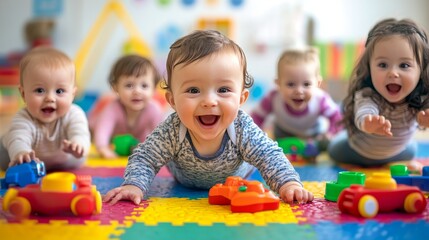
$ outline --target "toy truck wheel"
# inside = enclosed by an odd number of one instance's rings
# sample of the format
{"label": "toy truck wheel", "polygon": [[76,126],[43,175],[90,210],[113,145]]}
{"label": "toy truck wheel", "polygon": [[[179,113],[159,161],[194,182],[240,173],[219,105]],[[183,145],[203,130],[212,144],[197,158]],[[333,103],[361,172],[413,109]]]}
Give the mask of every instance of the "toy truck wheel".
{"label": "toy truck wheel", "polygon": [[12,199],[8,207],[8,211],[12,214],[17,217],[27,217],[30,215],[31,211],[31,206],[28,200],[22,197],[17,197],[14,199]]}
{"label": "toy truck wheel", "polygon": [[379,207],[378,202],[373,196],[369,195],[364,195],[359,201],[358,205],[358,209],[359,213],[362,217],[368,218],[372,218],[373,217],[378,213]]}
{"label": "toy truck wheel", "polygon": [[94,202],[90,197],[90,196],[83,195],[79,195],[75,197],[74,197],[71,203],[71,209],[74,215],[79,216],[88,216],[92,214],[94,210]]}
{"label": "toy truck wheel", "polygon": [[412,193],[407,196],[404,202],[404,208],[407,213],[415,213],[422,212],[425,208],[426,206],[424,197],[422,194],[418,193],[414,192],[416,193]]}
{"label": "toy truck wheel", "polygon": [[8,189],[3,199],[3,207],[2,205],[3,211],[8,211],[10,202],[17,197],[18,193],[18,190],[13,188],[9,188],[11,189]]}
{"label": "toy truck wheel", "polygon": [[96,190],[96,186],[92,187],[92,192],[94,196],[95,206],[94,214],[100,214],[102,210],[102,200],[100,192]]}

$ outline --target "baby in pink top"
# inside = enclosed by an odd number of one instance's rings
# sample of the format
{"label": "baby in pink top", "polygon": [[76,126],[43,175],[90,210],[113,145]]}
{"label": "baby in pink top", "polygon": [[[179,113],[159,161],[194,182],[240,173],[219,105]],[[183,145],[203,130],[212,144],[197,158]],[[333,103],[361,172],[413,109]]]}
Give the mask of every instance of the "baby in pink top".
{"label": "baby in pink top", "polygon": [[116,158],[117,154],[111,145],[112,138],[118,135],[126,134],[130,134],[142,143],[152,131],[163,119],[163,112],[160,106],[153,98],[160,78],[158,71],[150,60],[138,55],[126,55],[117,60],[112,69],[108,80],[111,87],[118,97],[118,98],[110,102],[98,113],[89,114],[89,124],[92,131],[94,142],[97,150],[102,157],[107,158]]}

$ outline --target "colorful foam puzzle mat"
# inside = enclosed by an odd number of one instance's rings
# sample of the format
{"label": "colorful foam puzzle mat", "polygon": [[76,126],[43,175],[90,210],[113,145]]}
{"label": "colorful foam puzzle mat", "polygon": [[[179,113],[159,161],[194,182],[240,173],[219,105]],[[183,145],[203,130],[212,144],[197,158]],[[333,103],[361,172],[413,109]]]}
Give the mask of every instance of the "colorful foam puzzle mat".
{"label": "colorful foam puzzle mat", "polygon": [[[299,239],[429,239],[429,205],[421,214],[410,214],[401,212],[381,213],[370,219],[352,216],[340,212],[336,203],[324,199],[326,181],[335,181],[339,172],[344,170],[359,171],[369,174],[376,171],[384,171],[388,172],[388,168],[366,169],[344,166],[335,166],[328,161],[321,160],[314,164],[294,163],[296,169],[299,173],[305,187],[314,193],[316,199],[310,204],[288,204],[281,202],[279,209],[253,213],[231,213],[229,205],[209,205],[208,200],[208,190],[201,190],[185,188],[176,182],[167,170],[163,168],[155,178],[148,197],[138,206],[126,201],[111,205],[103,203],[101,214],[87,217],[79,217],[69,214],[54,216],[33,215],[25,219],[17,219],[0,209],[0,240],[17,239],[62,239],[89,239],[94,240],[103,239],[173,239],[177,240],[204,239],[268,239],[272,240]],[[122,184],[124,168],[128,159],[124,158],[112,160],[99,159],[93,153],[85,166],[72,172],[76,174],[90,174],[101,195]],[[417,159],[425,165],[429,165],[429,143],[420,142]],[[249,179],[263,181],[259,173],[255,172]],[[0,190],[0,196],[2,201],[6,190]],[[4,177],[4,172],[0,172],[0,177]],[[322,154],[319,158],[328,158]]]}

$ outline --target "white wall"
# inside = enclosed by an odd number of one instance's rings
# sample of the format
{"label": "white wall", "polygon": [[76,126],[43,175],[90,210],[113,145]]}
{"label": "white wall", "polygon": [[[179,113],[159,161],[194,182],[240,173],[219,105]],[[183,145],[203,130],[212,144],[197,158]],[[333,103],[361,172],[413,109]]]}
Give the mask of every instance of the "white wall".
{"label": "white wall", "polygon": [[[164,6],[159,5],[158,0],[123,0],[122,2],[144,39],[153,50],[155,59],[162,71],[167,50],[157,50],[157,36],[165,31],[168,26],[175,25],[184,34],[190,31],[194,28],[197,19],[203,17],[228,17],[234,20],[236,29],[234,38],[243,48],[248,56],[249,70],[258,82],[259,86],[270,87],[275,76],[275,65],[280,52],[287,44],[293,44],[305,39],[305,26],[309,16],[315,20],[315,39],[321,41],[358,41],[364,39],[369,29],[379,20],[386,17],[405,18],[412,18],[429,30],[429,17],[427,13],[429,2],[425,0],[272,0],[245,0],[245,4],[238,8],[232,7],[227,0],[218,0],[218,5],[208,5],[206,0],[197,0],[194,6],[184,7],[180,0],[172,0],[170,5]],[[64,8],[62,14],[55,19],[56,26],[53,44],[74,58],[104,6],[109,1],[105,0],[64,0]],[[32,0],[0,0],[0,55],[5,55],[13,51],[26,49],[25,43],[23,38],[22,29],[26,21],[32,18]],[[110,36],[97,43],[103,45],[105,50],[101,54],[97,62],[88,63],[93,70],[90,78],[85,80],[85,89],[93,91],[108,91],[106,78],[109,70],[114,61],[121,53],[122,43],[129,37],[121,25],[112,23],[105,31],[111,31]],[[265,51],[256,51],[256,44],[265,46]]]}

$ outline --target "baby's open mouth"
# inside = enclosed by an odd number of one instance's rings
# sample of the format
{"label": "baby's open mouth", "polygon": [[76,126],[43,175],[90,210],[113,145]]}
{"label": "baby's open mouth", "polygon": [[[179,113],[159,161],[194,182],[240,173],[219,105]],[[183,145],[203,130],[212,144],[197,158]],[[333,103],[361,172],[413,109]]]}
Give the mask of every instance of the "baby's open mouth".
{"label": "baby's open mouth", "polygon": [[203,115],[198,117],[199,121],[202,125],[209,126],[213,125],[219,120],[219,116],[215,115]]}
{"label": "baby's open mouth", "polygon": [[300,104],[304,102],[304,100],[302,99],[293,99],[293,102],[297,104]]}
{"label": "baby's open mouth", "polygon": [[47,113],[51,113],[55,111],[55,109],[51,107],[45,107],[47,108],[43,108],[42,111],[42,112]]}
{"label": "baby's open mouth", "polygon": [[388,84],[386,87],[389,93],[398,93],[401,89],[401,85],[395,84]]}

